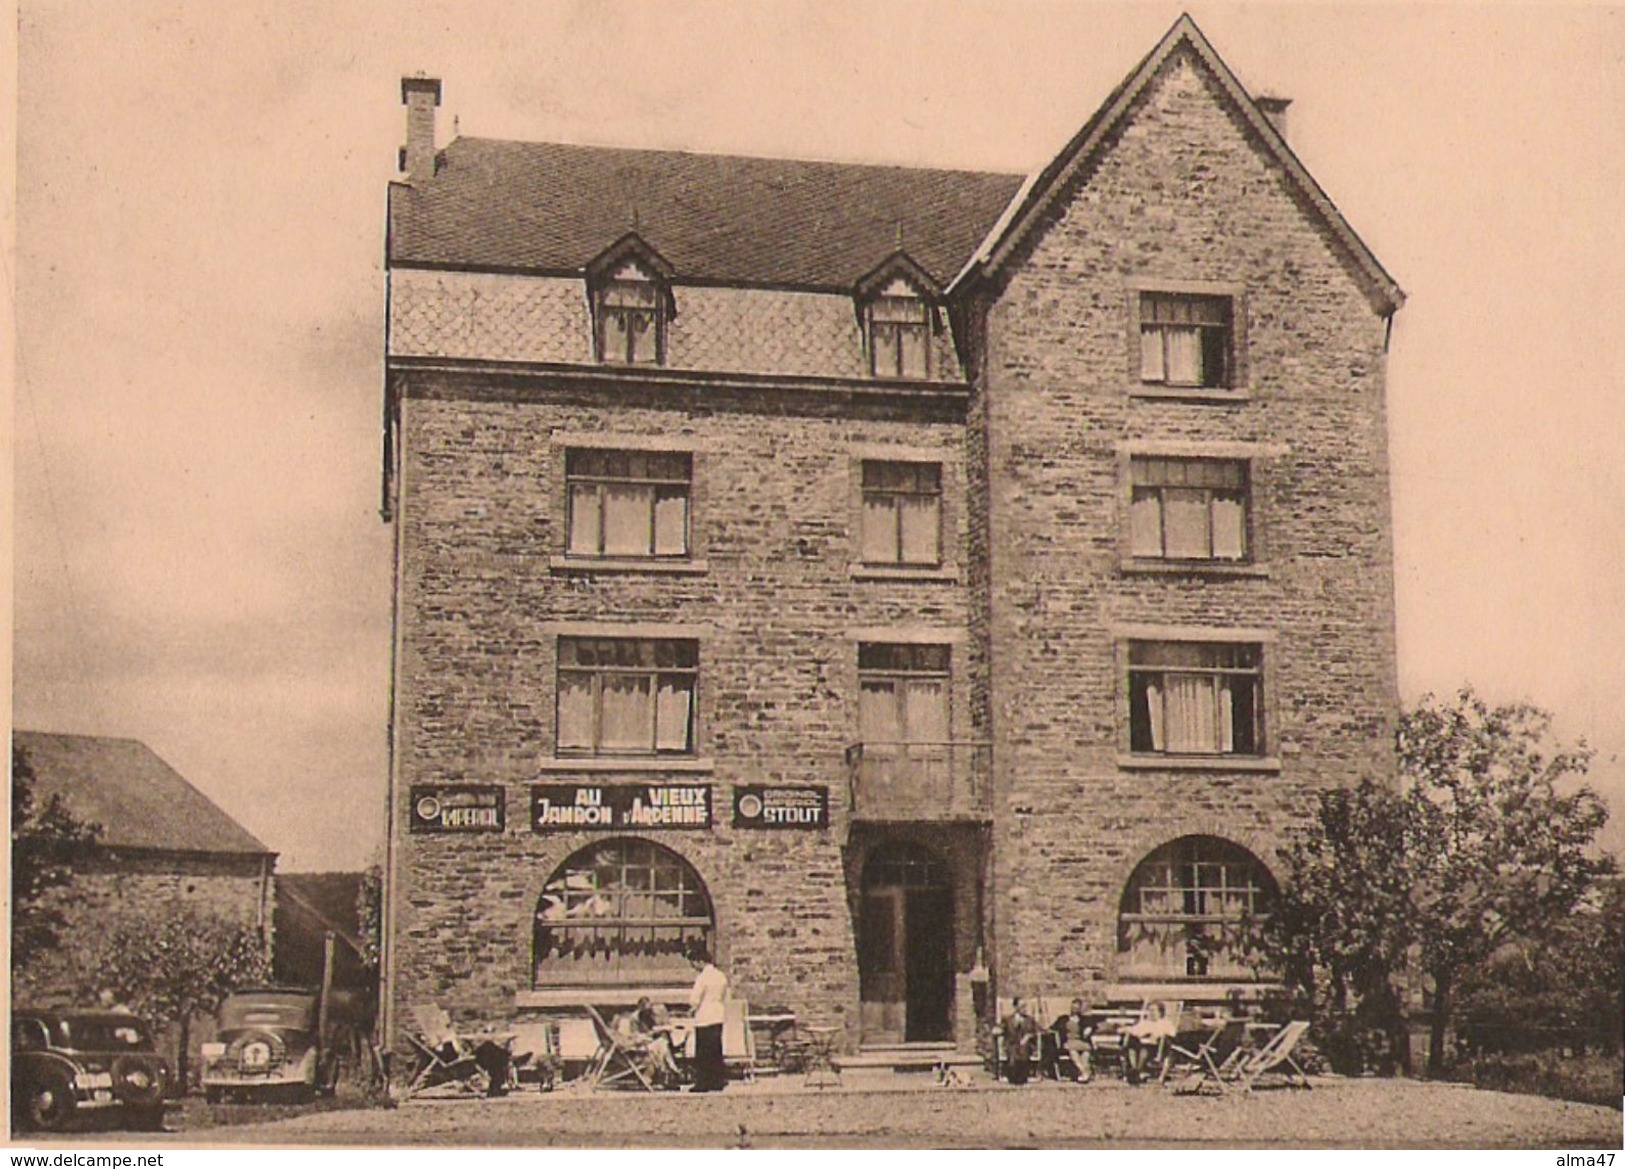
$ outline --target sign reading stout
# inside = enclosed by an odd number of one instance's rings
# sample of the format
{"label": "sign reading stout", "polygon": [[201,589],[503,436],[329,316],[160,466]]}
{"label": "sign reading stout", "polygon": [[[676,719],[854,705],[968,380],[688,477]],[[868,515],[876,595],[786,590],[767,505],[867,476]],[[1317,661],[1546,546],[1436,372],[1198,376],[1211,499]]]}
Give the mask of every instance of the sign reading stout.
{"label": "sign reading stout", "polygon": [[705,784],[648,784],[614,785],[540,784],[531,786],[531,818],[534,832],[561,832],[638,829],[704,829],[712,825],[711,785]]}
{"label": "sign reading stout", "polygon": [[733,793],[733,827],[740,828],[782,829],[827,829],[829,825],[829,806],[828,789],[824,786],[791,787],[775,786],[737,786]]}
{"label": "sign reading stout", "polygon": [[503,788],[495,785],[411,785],[410,792],[409,831],[413,833],[442,833],[503,832],[505,825],[505,805]]}

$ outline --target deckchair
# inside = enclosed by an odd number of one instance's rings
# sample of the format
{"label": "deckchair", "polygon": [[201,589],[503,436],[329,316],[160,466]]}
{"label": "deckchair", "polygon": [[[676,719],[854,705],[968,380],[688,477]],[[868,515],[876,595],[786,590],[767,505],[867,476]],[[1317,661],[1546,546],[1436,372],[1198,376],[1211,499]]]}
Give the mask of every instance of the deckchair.
{"label": "deckchair", "polygon": [[417,1003],[408,1008],[417,1029],[404,1034],[416,1062],[405,1086],[405,1096],[410,1097],[437,1087],[451,1085],[460,1093],[483,1094],[490,1088],[490,1076],[480,1065],[470,1044],[458,1035],[446,1011],[436,1004]]}
{"label": "deckchair", "polygon": [[620,1087],[635,1088],[651,1092],[655,1090],[646,1043],[611,1026],[591,1004],[583,1004],[598,1032],[600,1046],[588,1076],[592,1088]]}
{"label": "deckchair", "polygon": [[1249,1093],[1265,1076],[1280,1076],[1284,1082],[1282,1086],[1309,1089],[1311,1085],[1305,1072],[1293,1057],[1293,1051],[1311,1026],[1307,1021],[1293,1021],[1288,1023],[1261,1048],[1236,1062],[1234,1078]]}
{"label": "deckchair", "polygon": [[730,995],[724,999],[724,1017],[722,1039],[724,1065],[737,1070],[742,1079],[750,1081],[755,1079],[755,1048],[754,1037],[749,1024],[749,1011],[748,1000],[743,996]]}
{"label": "deckchair", "polygon": [[1181,1032],[1167,1042],[1161,1076],[1162,1082],[1176,1094],[1198,1094],[1211,1085],[1222,1095],[1228,1092],[1226,1080],[1242,1057],[1241,1048],[1246,1036],[1246,1020],[1237,1017],[1228,1019],[1216,1030],[1197,1032]]}

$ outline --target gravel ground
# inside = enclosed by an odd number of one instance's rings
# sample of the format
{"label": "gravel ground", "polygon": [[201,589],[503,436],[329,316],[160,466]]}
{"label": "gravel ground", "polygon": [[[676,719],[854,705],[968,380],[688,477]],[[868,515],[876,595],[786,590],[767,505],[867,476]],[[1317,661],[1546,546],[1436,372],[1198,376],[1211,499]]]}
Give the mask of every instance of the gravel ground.
{"label": "gravel ground", "polygon": [[[522,1147],[723,1147],[747,1142],[753,1148],[1086,1147],[1164,1147],[1533,1148],[1622,1148],[1622,1115],[1614,1109],[1439,1083],[1324,1079],[1311,1091],[1260,1091],[1250,1096],[1178,1097],[1154,1086],[1132,1089],[1122,1084],[937,1087],[836,1088],[820,1092],[772,1081],[734,1086],[719,1096],[659,1095],[563,1090],[547,1095],[529,1091],[499,1100],[418,1098],[395,1109],[326,1111],[290,1119],[195,1132],[192,1139],[252,1146],[424,1145]],[[158,1140],[185,1146],[183,1131]]]}

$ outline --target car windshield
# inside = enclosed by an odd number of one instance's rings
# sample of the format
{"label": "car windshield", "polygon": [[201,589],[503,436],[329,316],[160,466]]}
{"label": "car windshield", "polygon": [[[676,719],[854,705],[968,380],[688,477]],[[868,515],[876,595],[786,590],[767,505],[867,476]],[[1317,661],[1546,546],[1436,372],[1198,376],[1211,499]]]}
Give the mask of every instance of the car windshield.
{"label": "car windshield", "polygon": [[255,1026],[269,1026],[307,1029],[315,1025],[316,1003],[313,995],[294,993],[257,993],[232,996],[220,1007],[219,1024],[223,1030]]}
{"label": "car windshield", "polygon": [[145,1023],[132,1016],[127,1018],[73,1017],[61,1019],[55,1025],[57,1042],[64,1047],[77,1050],[92,1051],[152,1050],[152,1039]]}

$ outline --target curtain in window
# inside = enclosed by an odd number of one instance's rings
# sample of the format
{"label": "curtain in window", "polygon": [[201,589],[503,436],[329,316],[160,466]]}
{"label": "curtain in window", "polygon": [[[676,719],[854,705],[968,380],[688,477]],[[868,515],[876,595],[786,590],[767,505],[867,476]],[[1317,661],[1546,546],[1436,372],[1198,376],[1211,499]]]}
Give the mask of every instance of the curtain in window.
{"label": "curtain in window", "polygon": [[1208,535],[1209,510],[1207,493],[1200,490],[1166,488],[1163,492],[1166,556],[1177,559],[1205,559],[1209,556]]}
{"label": "curtain in window", "polygon": [[627,359],[628,349],[628,335],[626,313],[605,310],[602,314],[602,329],[603,335],[602,354],[604,359],[612,361],[623,361]]}
{"label": "curtain in window", "polygon": [[945,742],[950,739],[947,691],[946,682],[939,680],[919,680],[909,682],[906,691],[906,739],[911,742]]}
{"label": "curtain in window", "polygon": [[654,553],[658,556],[675,556],[686,554],[687,514],[687,492],[665,491],[658,496],[655,503],[654,520]]}
{"label": "curtain in window", "polygon": [[576,555],[597,555],[599,550],[599,539],[601,519],[598,491],[594,485],[572,486],[570,494],[569,539],[569,553]]}
{"label": "curtain in window", "polygon": [[937,498],[904,498],[898,501],[901,512],[902,561],[914,564],[934,564],[939,562],[939,507]]}
{"label": "curtain in window", "polygon": [[629,361],[636,363],[653,363],[656,359],[656,344],[657,336],[654,326],[655,322],[652,314],[641,312],[629,314],[629,327],[631,346],[629,353]]}
{"label": "curtain in window", "polygon": [[1236,746],[1234,733],[1235,723],[1235,711],[1231,680],[1227,678],[1217,679],[1217,704],[1216,749],[1221,753],[1234,753]]}
{"label": "curtain in window", "polygon": [[861,541],[861,555],[864,563],[891,563],[897,560],[897,520],[893,498],[885,496],[866,496],[863,503]]}
{"label": "curtain in window", "polygon": [[1165,727],[1168,751],[1172,753],[1212,753],[1217,737],[1214,722],[1215,710],[1211,680],[1206,678],[1173,675],[1165,677]]}
{"label": "curtain in window", "polygon": [[557,723],[558,749],[589,749],[593,747],[593,704],[591,679],[589,675],[573,674],[560,674],[557,701]]}
{"label": "curtain in window", "polygon": [[651,722],[653,712],[650,693],[651,680],[648,676],[625,677],[607,676],[603,679],[601,705],[602,714],[601,745],[606,750],[648,750],[653,739]]}
{"label": "curtain in window", "polygon": [[1192,327],[1164,326],[1163,331],[1166,340],[1167,382],[1172,385],[1198,386],[1202,384],[1202,347],[1199,329]]}
{"label": "curtain in window", "polygon": [[609,556],[647,556],[650,550],[650,489],[644,486],[609,484],[604,487],[603,517],[604,531],[604,553]]}
{"label": "curtain in window", "polygon": [[1138,557],[1159,557],[1163,555],[1162,543],[1161,502],[1156,492],[1136,492],[1131,507],[1130,519],[1131,539],[1131,555]]}
{"label": "curtain in window", "polygon": [[923,378],[927,376],[927,346],[928,330],[922,327],[904,326],[898,329],[898,340],[900,375],[906,378]]}
{"label": "curtain in window", "polygon": [[860,692],[860,736],[865,743],[891,743],[901,741],[904,736],[895,684],[889,680],[863,681]]}
{"label": "curtain in window", "polygon": [[1151,751],[1161,752],[1166,750],[1166,724],[1163,700],[1163,690],[1159,682],[1148,682],[1145,688],[1146,711]]}
{"label": "curtain in window", "polygon": [[1160,328],[1144,328],[1141,333],[1141,379],[1150,382],[1163,382],[1166,377],[1164,361],[1163,333]]}
{"label": "curtain in window", "polygon": [[1213,557],[1220,559],[1239,560],[1245,558],[1245,509],[1241,497],[1236,495],[1215,495],[1212,504],[1213,526]]}
{"label": "curtain in window", "polygon": [[656,707],[656,749],[663,751],[688,752],[691,746],[690,739],[692,692],[687,680],[663,677],[660,681]]}

